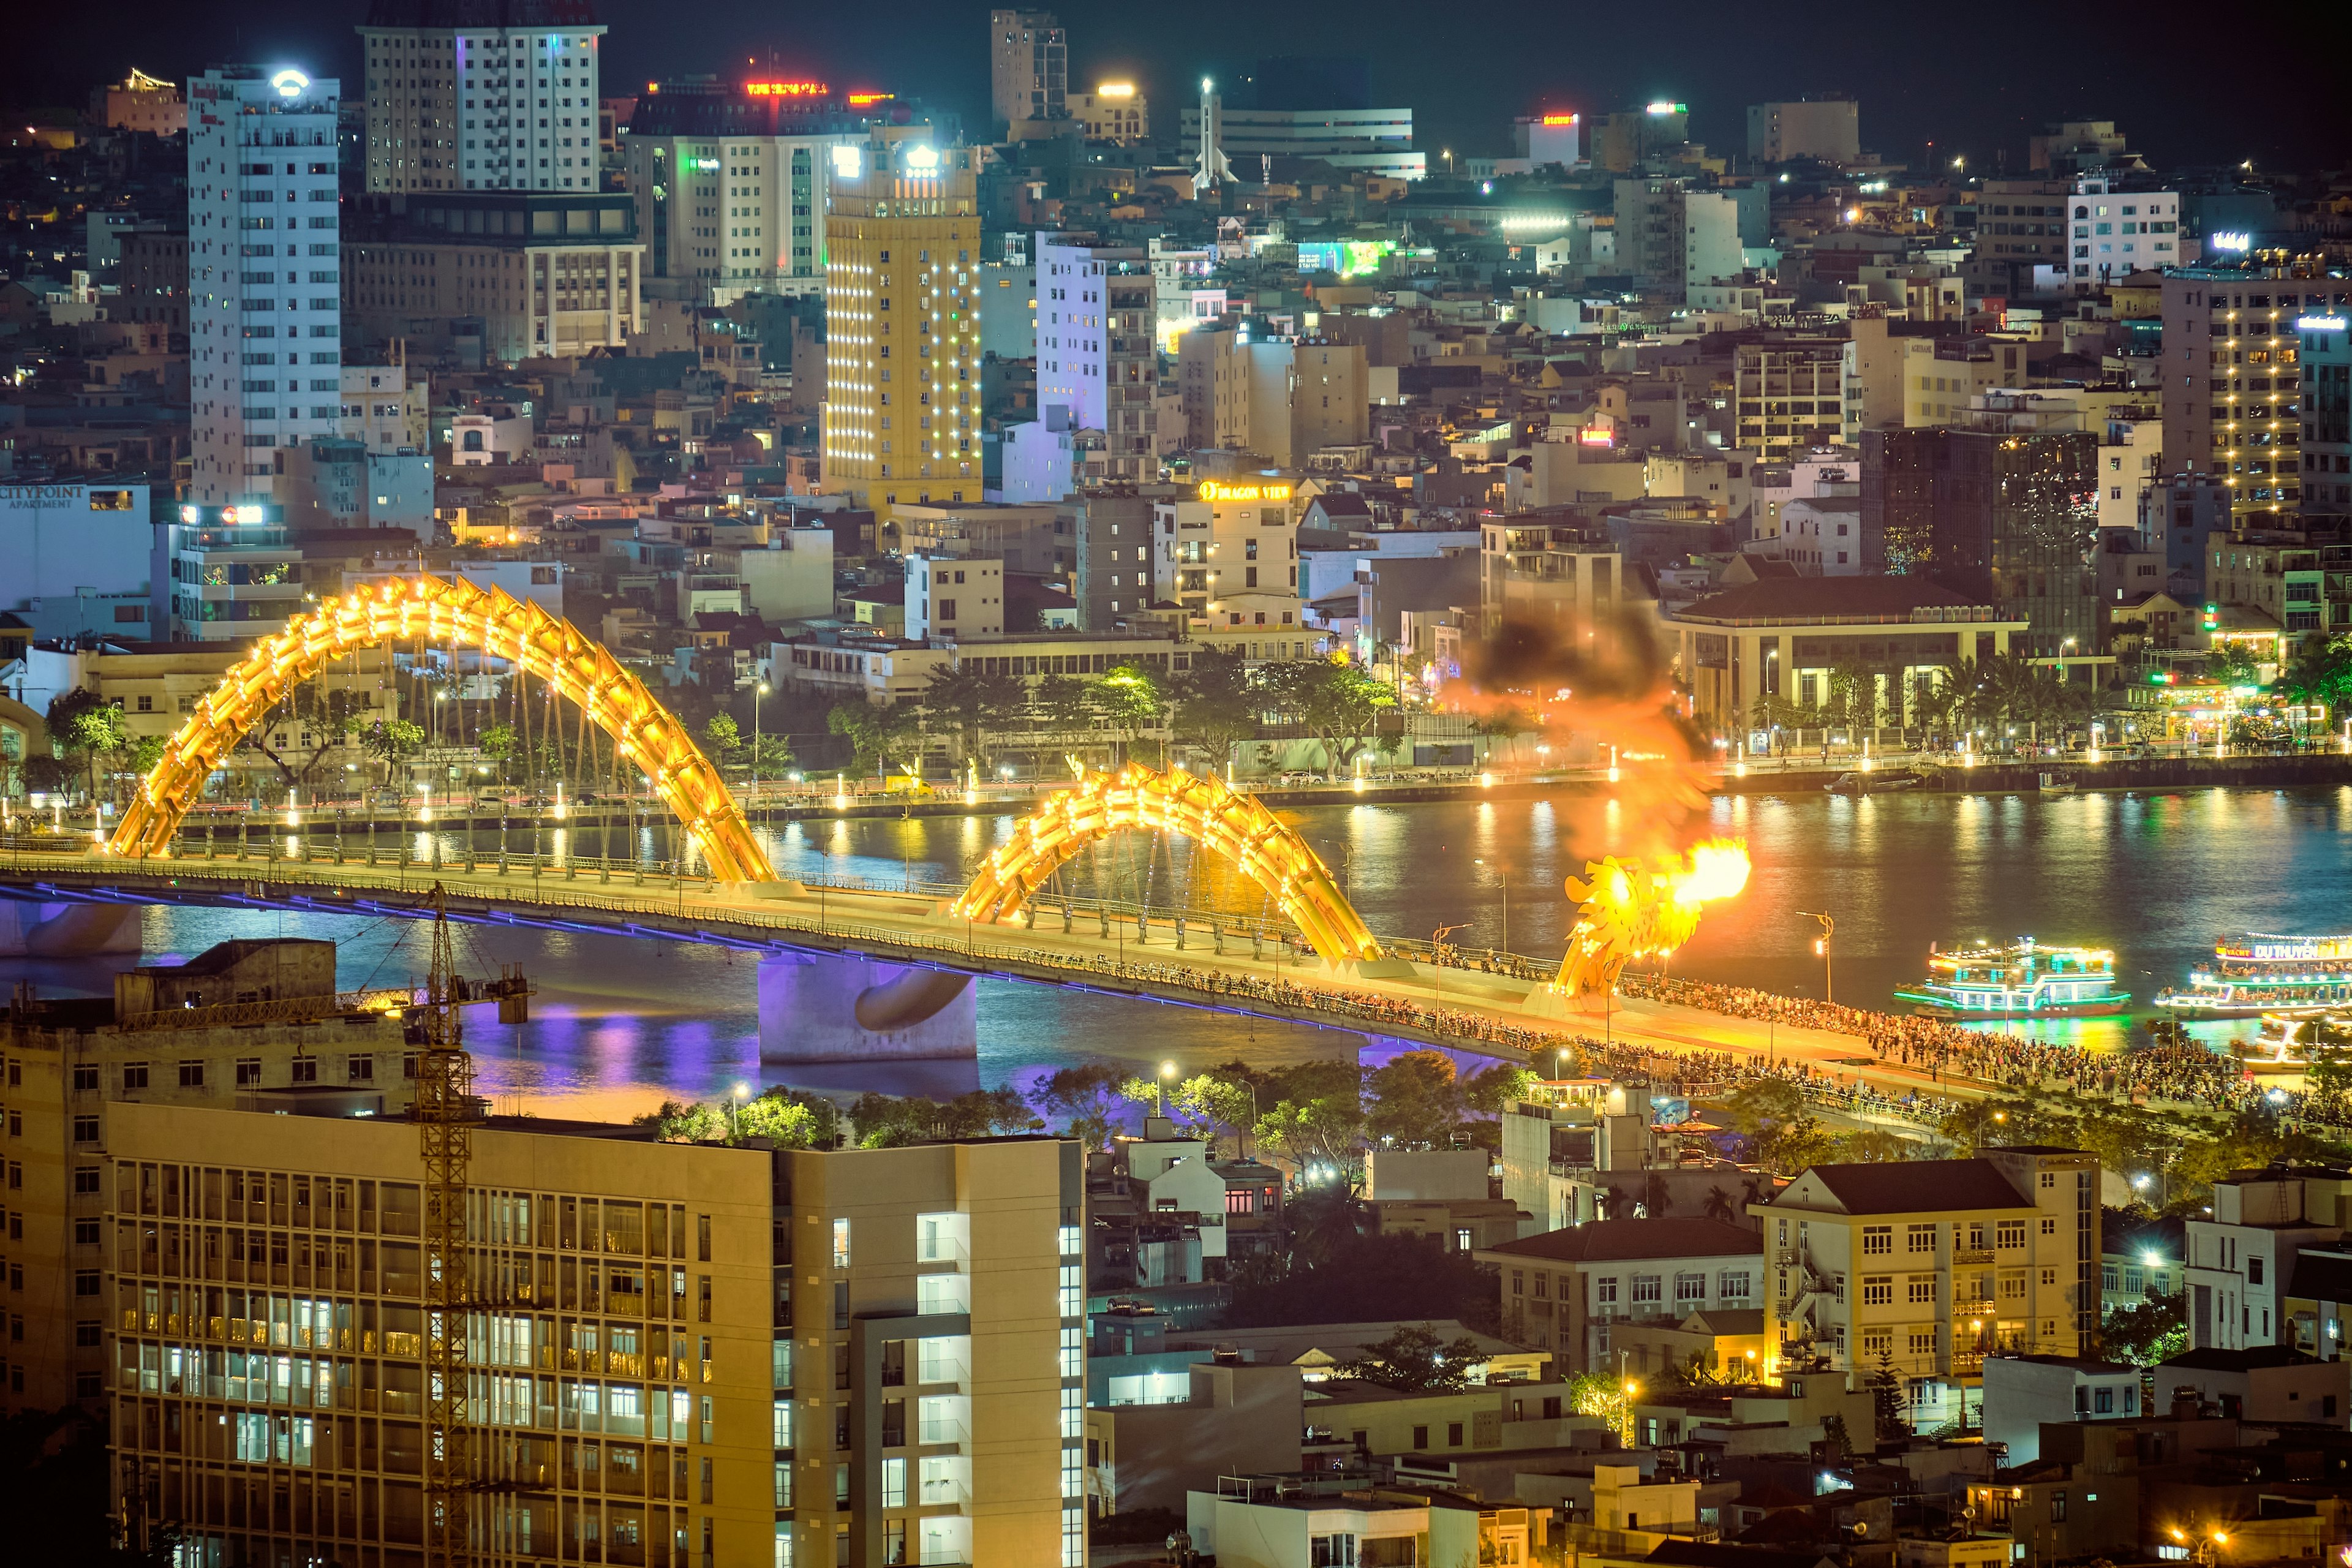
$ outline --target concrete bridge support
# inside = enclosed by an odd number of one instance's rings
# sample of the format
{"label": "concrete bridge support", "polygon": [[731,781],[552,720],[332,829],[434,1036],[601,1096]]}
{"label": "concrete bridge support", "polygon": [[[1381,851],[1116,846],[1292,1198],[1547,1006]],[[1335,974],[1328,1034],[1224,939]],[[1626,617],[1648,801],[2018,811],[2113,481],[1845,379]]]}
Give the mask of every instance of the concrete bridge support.
{"label": "concrete bridge support", "polygon": [[0,900],[0,956],[77,957],[104,953],[139,953],[142,950],[142,910],[137,907],[113,904]]}
{"label": "concrete bridge support", "polygon": [[976,985],[971,975],[855,956],[789,953],[762,959],[759,971],[760,1056],[763,1063],[862,1062],[892,1059],[971,1058],[976,1057]]}

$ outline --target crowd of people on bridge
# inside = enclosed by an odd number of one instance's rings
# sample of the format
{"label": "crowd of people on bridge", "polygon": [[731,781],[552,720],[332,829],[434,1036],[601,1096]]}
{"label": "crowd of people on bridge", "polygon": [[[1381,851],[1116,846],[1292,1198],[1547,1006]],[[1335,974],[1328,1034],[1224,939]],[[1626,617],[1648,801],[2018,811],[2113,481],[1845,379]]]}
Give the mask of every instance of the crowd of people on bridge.
{"label": "crowd of people on bridge", "polygon": [[[1629,973],[1620,977],[1617,994],[1689,1006],[1727,1016],[1853,1037],[1877,1062],[1927,1072],[1933,1083],[1984,1090],[2043,1091],[2228,1113],[2262,1110],[2325,1128],[2352,1128],[2352,1106],[2342,1097],[2263,1085],[2235,1061],[2177,1036],[2117,1052],[2095,1053],[2073,1045],[1966,1026],[1944,1018],[1880,1012],[1741,986]],[[1810,1101],[1836,1110],[1935,1125],[1961,1102],[1928,1086],[1897,1091],[1792,1058],[1700,1049],[1667,1050],[1514,1022],[1487,1011],[1281,975],[1263,976],[1171,961],[1095,955],[1076,964],[1097,973],[1346,1020],[1434,1041],[1524,1052],[1532,1066],[1558,1069],[1566,1052],[1590,1075],[1640,1078],[1691,1094],[1717,1093],[1758,1079],[1781,1079],[1795,1084]],[[1074,967],[1067,952],[1030,955],[1057,967]]]}
{"label": "crowd of people on bridge", "polygon": [[2352,1125],[2352,1111],[2334,1098],[2261,1085],[2240,1064],[2189,1041],[2173,1039],[2112,1053],[2095,1053],[2073,1045],[1969,1027],[1942,1018],[1891,1014],[1721,984],[1630,973],[1620,977],[1619,994],[1683,1005],[1737,1017],[1854,1036],[1879,1059],[1928,1071],[1932,1076],[2019,1090],[2043,1089],[2236,1112],[2265,1106],[2292,1117],[2334,1125]]}

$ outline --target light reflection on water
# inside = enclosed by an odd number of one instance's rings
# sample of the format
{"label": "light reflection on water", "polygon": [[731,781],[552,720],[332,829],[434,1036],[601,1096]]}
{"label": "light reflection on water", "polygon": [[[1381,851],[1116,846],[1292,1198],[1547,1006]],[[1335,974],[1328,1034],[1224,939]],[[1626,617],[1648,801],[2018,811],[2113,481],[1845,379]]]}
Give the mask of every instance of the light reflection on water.
{"label": "light reflection on water", "polygon": [[[1682,974],[1819,996],[1823,978],[1807,909],[1835,916],[1834,981],[1840,1000],[1885,1006],[1894,988],[1920,977],[1930,945],[2035,938],[2114,947],[2120,983],[2143,1003],[2209,952],[2215,937],[2245,930],[2314,932],[2352,929],[2352,788],[2137,795],[1720,797],[1692,832],[1738,833],[1749,840],[1756,872],[1743,899],[1711,910],[1673,968]],[[762,1071],[756,1061],[756,961],[747,955],[670,942],[468,926],[469,969],[522,960],[541,988],[529,1026],[501,1029],[486,1008],[468,1025],[484,1090],[512,1105],[584,1115],[634,1114],[666,1096],[718,1097],[738,1082],[950,1094],[1099,1057],[1143,1066],[1169,1057],[1190,1068],[1238,1056],[1266,1064],[1346,1051],[1358,1036],[1011,983],[982,984],[978,1062]],[[1566,796],[1397,807],[1348,803],[1284,814],[1324,858],[1375,931],[1419,937],[1445,923],[1464,948],[1501,944],[1507,898],[1510,947],[1532,956],[1558,955],[1568,919],[1562,879],[1619,840],[1625,820],[1615,801]],[[813,820],[758,829],[782,873],[960,882],[1019,819],[1003,813],[958,817]],[[230,936],[310,935],[338,941],[342,984],[396,984],[420,977],[425,961],[417,925],[341,917],[156,908],[144,916],[149,952],[190,954]],[[1066,871],[1072,891],[1257,914],[1265,897],[1221,861],[1132,835],[1092,849]],[[0,982],[25,976],[51,990],[100,993],[111,987],[106,963],[0,962]],[[604,829],[512,829],[509,849],[602,854]],[[2104,1047],[2125,1038],[2124,1020],[2086,1018],[2035,1025],[2036,1036]],[[668,853],[667,825],[611,834],[650,859]],[[2215,1042],[2251,1026],[2200,1024],[2195,1032]],[[496,831],[477,837],[477,848],[496,852]]]}

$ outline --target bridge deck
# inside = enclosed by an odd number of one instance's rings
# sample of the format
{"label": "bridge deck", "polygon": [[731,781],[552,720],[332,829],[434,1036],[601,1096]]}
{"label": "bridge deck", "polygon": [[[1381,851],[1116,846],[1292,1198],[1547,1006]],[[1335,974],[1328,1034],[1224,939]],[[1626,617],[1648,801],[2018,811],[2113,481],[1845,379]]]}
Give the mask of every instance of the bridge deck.
{"label": "bridge deck", "polygon": [[[1412,1040],[1549,1068],[1548,1050],[1601,1040],[1670,1056],[1694,1049],[1800,1060],[1897,1092],[1931,1087],[1925,1073],[1866,1060],[1866,1047],[1852,1036],[1760,1023],[1667,1004],[1625,999],[1606,1013],[1559,1020],[1531,1016],[1525,1005],[1531,985],[1507,976],[1415,961],[1409,976],[1370,978],[1340,973],[1312,954],[1226,931],[1221,955],[1203,920],[1189,921],[1181,950],[1172,919],[1157,912],[1143,922],[1149,940],[1137,941],[1138,917],[1113,918],[1108,938],[1091,911],[1076,915],[1066,934],[1058,910],[1047,910],[1038,929],[974,924],[940,914],[945,900],[918,894],[817,887],[763,897],[721,882],[648,876],[640,883],[628,868],[497,870],[493,868],[192,858],[145,861],[19,851],[0,866],[0,897],[299,910],[358,916],[423,915],[422,892],[439,880],[453,919],[532,928],[704,942],[754,951],[851,953],[992,977],[1074,987]],[[1946,1080],[1939,1092],[1969,1091]]]}

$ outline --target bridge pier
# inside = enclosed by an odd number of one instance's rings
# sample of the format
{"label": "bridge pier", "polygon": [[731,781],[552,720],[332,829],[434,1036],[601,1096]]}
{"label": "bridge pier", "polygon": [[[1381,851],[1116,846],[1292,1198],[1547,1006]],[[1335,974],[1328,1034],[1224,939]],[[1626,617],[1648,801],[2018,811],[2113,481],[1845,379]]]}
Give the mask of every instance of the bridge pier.
{"label": "bridge pier", "polygon": [[143,929],[139,908],[106,903],[51,902],[0,899],[0,956],[77,957],[100,953],[141,952]]}
{"label": "bridge pier", "polygon": [[784,953],[762,959],[759,967],[760,1053],[763,1064],[976,1058],[976,985],[969,975],[852,955]]}

